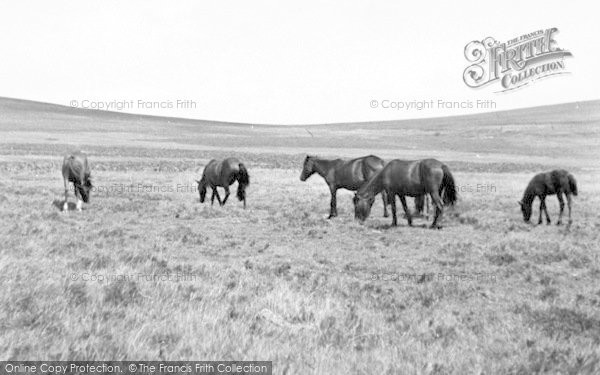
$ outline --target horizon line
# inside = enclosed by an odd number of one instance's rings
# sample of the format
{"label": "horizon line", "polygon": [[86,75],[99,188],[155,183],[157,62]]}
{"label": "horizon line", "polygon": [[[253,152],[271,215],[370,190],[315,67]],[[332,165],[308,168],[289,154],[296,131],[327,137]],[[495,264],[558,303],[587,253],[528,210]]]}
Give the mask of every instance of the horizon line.
{"label": "horizon line", "polygon": [[238,126],[253,126],[276,127],[306,127],[331,126],[349,124],[364,124],[387,123],[430,120],[471,117],[475,116],[499,114],[514,111],[524,110],[564,105],[584,103],[600,102],[600,98],[567,102],[563,102],[541,105],[508,109],[488,111],[484,112],[443,116],[437,116],[389,120],[374,120],[343,122],[329,122],[319,123],[297,124],[258,123],[216,120],[196,118],[165,116],[126,112],[73,107],[67,105],[36,100],[0,96],[0,100],[35,103],[35,104],[55,106],[75,112],[94,113],[99,113],[107,115],[112,115],[128,117],[140,117],[158,120],[171,120],[187,122],[202,122],[217,123]]}

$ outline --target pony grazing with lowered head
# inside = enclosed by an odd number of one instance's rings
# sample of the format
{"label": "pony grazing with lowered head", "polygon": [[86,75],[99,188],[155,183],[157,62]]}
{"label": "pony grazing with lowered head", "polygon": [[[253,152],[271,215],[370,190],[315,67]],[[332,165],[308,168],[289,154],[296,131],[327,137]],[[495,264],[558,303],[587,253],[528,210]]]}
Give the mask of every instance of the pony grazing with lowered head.
{"label": "pony grazing with lowered head", "polygon": [[524,193],[522,200],[518,202],[521,208],[524,221],[529,223],[532,213],[532,204],[537,196],[540,200],[538,224],[542,224],[542,210],[545,214],[547,224],[552,224],[546,208],[545,200],[546,196],[556,194],[560,205],[560,210],[557,225],[561,224],[562,217],[564,209],[564,201],[562,195],[566,195],[569,212],[569,224],[572,224],[571,212],[572,200],[571,195],[577,196],[578,193],[577,184],[574,176],[565,170],[554,170],[547,172],[538,174],[534,176],[528,185]]}
{"label": "pony grazing with lowered head", "polygon": [[435,211],[433,222],[430,228],[439,228],[438,221],[443,212],[443,204],[450,205],[455,203],[457,199],[455,181],[448,167],[444,164],[434,159],[428,159],[413,161],[408,161],[396,159],[391,161],[379,172],[357,191],[353,200],[355,207],[355,217],[362,222],[368,217],[376,194],[382,191],[386,191],[392,211],[392,225],[396,227],[397,221],[395,197],[399,195],[409,226],[412,226],[412,217],[406,202],[406,196],[415,197],[430,195]]}
{"label": "pony grazing with lowered head", "polygon": [[68,183],[71,182],[74,186],[74,194],[77,199],[76,207],[78,211],[82,211],[82,202],[88,203],[90,198],[90,191],[92,188],[91,177],[91,173],[88,165],[87,156],[85,153],[78,151],[65,156],[63,162],[62,169],[62,173],[65,191],[65,200],[63,206],[63,211],[68,211]]}
{"label": "pony grazing with lowered head", "polygon": [[[201,180],[197,180],[201,204],[205,201],[208,186],[212,189],[211,204],[213,206],[215,195],[220,206],[224,206],[230,194],[229,186],[236,181],[238,182],[237,196],[240,201],[243,201],[243,207],[246,208],[246,188],[249,184],[249,175],[245,166],[237,158],[231,157],[221,161],[211,160],[204,169]],[[223,187],[226,194],[222,201],[216,187]]]}
{"label": "pony grazing with lowered head", "polygon": [[[305,181],[311,176],[316,173],[323,177],[329,188],[331,196],[329,219],[337,216],[337,190],[342,188],[347,190],[356,191],[374,175],[384,167],[384,161],[379,157],[372,155],[362,157],[350,160],[337,159],[333,160],[321,159],[314,156],[306,156],[300,178],[301,181]],[[384,210],[383,216],[388,217],[387,206],[387,195],[382,191],[382,198]]]}

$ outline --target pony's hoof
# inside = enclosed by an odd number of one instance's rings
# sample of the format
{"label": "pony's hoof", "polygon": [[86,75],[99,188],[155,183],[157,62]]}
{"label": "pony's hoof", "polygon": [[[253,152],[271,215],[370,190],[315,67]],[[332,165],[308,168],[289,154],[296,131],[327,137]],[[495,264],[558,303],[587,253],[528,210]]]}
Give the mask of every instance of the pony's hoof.
{"label": "pony's hoof", "polygon": [[432,225],[428,228],[432,229],[436,229],[438,230],[442,229],[442,226],[438,225]]}
{"label": "pony's hoof", "polygon": [[547,221],[547,225],[551,225],[552,222],[549,220]]}
{"label": "pony's hoof", "polygon": [[562,224],[561,221],[559,221],[555,224],[558,226],[560,226]]}

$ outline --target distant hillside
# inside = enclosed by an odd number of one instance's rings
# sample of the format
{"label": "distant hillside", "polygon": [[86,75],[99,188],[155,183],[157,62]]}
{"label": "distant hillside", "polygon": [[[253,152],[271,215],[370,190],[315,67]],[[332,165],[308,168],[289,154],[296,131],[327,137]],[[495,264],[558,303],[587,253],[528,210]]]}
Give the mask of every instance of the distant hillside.
{"label": "distant hillside", "polygon": [[535,159],[553,165],[562,165],[565,155],[588,165],[597,165],[600,150],[600,100],[454,117],[378,122],[329,124],[304,126],[283,126],[230,123],[149,116],[71,108],[58,105],[11,99],[0,98],[0,153],[14,153],[16,147],[31,154],[35,150],[32,145],[46,145],[39,150],[60,150],[76,148],[119,149],[129,155],[137,155],[145,149],[196,150],[234,152],[272,153],[294,155],[307,153],[343,157],[349,157],[373,153],[386,158],[411,158],[434,157],[446,160],[472,160],[502,162],[508,161],[527,162]]}
{"label": "distant hillside", "polygon": [[355,126],[364,127],[365,125],[386,128],[406,127],[410,123],[409,127],[422,126],[429,126],[433,127],[450,125],[454,125],[462,123],[476,123],[481,126],[490,125],[494,126],[505,125],[520,125],[570,123],[581,123],[600,122],[600,100],[577,102],[500,111],[478,114],[444,117],[420,119],[379,122],[373,122],[350,124],[334,124],[334,126]]}
{"label": "distant hillside", "polygon": [[50,120],[54,117],[63,120],[71,119],[79,121],[82,125],[90,119],[94,124],[99,121],[133,123],[140,122],[212,126],[255,126],[284,127],[359,128],[365,127],[400,128],[420,126],[434,127],[448,125],[454,125],[461,122],[474,123],[481,125],[499,125],[540,124],[590,122],[600,121],[600,100],[568,103],[478,114],[434,118],[350,123],[317,124],[313,125],[269,125],[236,123],[206,120],[199,120],[143,115],[75,108],[61,105],[25,100],[0,97],[0,129],[4,129],[13,119],[21,125],[29,123],[40,125],[39,120]]}

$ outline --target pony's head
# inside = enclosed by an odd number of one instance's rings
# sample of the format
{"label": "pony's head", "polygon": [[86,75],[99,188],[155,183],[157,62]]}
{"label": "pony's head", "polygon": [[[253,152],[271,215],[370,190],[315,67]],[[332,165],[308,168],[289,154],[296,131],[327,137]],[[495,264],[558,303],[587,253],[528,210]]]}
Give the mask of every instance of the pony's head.
{"label": "pony's head", "polygon": [[520,205],[523,217],[523,219],[525,222],[529,222],[530,219],[532,214],[532,206],[531,204],[527,204],[522,201],[518,201],[519,205]]}
{"label": "pony's head", "polygon": [[355,218],[362,222],[366,220],[368,217],[375,199],[374,196],[370,195],[365,196],[358,193],[356,193],[353,199],[354,206],[355,210]]}
{"label": "pony's head", "polygon": [[91,191],[93,187],[90,176],[87,176],[82,184],[77,184],[76,187],[80,194],[84,203],[89,203],[90,197],[90,191]]}
{"label": "pony's head", "polygon": [[199,195],[200,203],[204,203],[206,195],[207,189],[205,182],[204,184],[204,179],[200,179],[202,180],[196,180],[196,181],[198,185]]}
{"label": "pony's head", "polygon": [[306,181],[311,175],[315,173],[314,166],[314,161],[312,157],[307,155],[304,161],[302,173],[301,172],[300,179],[302,181]]}

